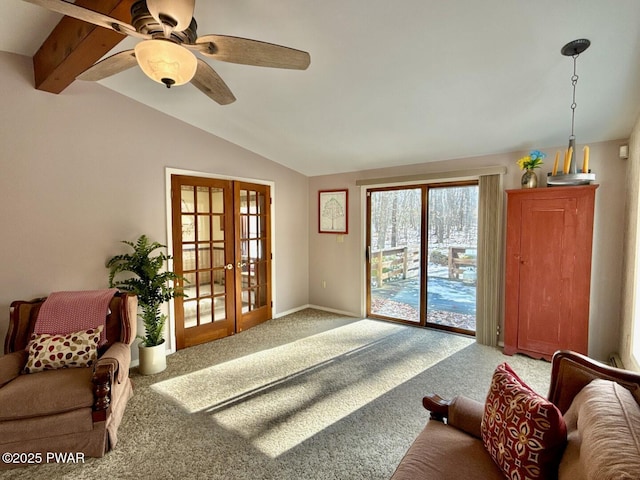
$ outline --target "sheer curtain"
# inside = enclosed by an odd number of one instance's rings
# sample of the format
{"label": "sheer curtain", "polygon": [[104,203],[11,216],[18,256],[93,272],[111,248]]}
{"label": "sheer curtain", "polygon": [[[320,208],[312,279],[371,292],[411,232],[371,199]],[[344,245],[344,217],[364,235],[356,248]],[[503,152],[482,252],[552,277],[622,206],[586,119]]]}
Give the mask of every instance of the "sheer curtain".
{"label": "sheer curtain", "polygon": [[502,265],[503,239],[503,201],[502,174],[484,175],[479,177],[478,261],[477,274],[476,313],[476,339],[478,343],[491,346],[497,346],[498,340],[498,328],[502,304],[502,287],[503,269]]}

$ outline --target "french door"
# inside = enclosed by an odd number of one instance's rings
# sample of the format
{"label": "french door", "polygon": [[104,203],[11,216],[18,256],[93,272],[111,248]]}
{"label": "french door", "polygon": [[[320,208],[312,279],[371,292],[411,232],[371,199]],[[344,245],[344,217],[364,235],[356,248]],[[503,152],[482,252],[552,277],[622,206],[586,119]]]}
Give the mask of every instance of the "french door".
{"label": "french door", "polygon": [[271,318],[271,273],[270,190],[268,186],[225,180],[179,175],[172,175],[171,180],[174,271],[186,279],[181,285],[186,296],[175,298],[176,342],[178,349],[203,343],[239,332]]}
{"label": "french door", "polygon": [[471,334],[475,334],[478,196],[477,181],[452,183],[368,189],[367,197],[367,315],[374,317]]}

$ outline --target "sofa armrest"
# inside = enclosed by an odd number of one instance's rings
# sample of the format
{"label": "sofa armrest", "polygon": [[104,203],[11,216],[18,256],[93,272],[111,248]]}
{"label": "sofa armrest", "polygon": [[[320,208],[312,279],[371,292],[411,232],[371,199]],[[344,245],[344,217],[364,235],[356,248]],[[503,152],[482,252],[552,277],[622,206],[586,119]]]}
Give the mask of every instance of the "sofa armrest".
{"label": "sofa armrest", "polygon": [[464,396],[460,395],[451,400],[449,408],[448,424],[477,438],[481,439],[481,425],[484,412],[484,403],[479,402]]}
{"label": "sofa armrest", "polygon": [[119,383],[121,383],[128,377],[131,360],[131,350],[128,344],[120,342],[115,342],[98,360],[95,366],[102,365],[109,365],[112,370],[115,380]]}
{"label": "sofa armrest", "polygon": [[451,400],[442,399],[438,394],[431,394],[423,397],[423,406],[430,411],[430,419],[442,422],[446,419],[446,423],[477,438],[481,438],[481,423],[484,411],[484,404],[460,395],[455,397]]}
{"label": "sofa armrest", "polygon": [[442,422],[444,422],[444,419],[448,418],[449,412],[450,401],[443,399],[437,394],[429,394],[423,398],[423,404],[424,408],[430,412],[430,419]]}
{"label": "sofa armrest", "polygon": [[550,387],[548,398],[564,414],[569,408],[574,398],[582,388],[597,378],[608,380],[618,383],[631,391],[637,402],[640,403],[640,374],[633,372],[612,367],[593,360],[586,356],[570,351],[558,351],[553,355]]}
{"label": "sofa armrest", "polygon": [[19,376],[26,363],[28,356],[26,350],[20,350],[0,356],[0,387],[8,383]]}
{"label": "sofa armrest", "polygon": [[94,367],[92,379],[94,396],[93,413],[92,411],[93,422],[106,421],[107,414],[109,410],[111,402],[111,388],[113,383],[114,373],[113,364],[109,363],[97,363]]}
{"label": "sofa armrest", "polygon": [[130,346],[121,342],[116,342],[108,349],[103,356],[98,359],[94,367],[92,379],[94,395],[93,416],[94,422],[107,420],[105,419],[111,403],[112,386],[114,382],[121,383],[128,377],[131,358]]}

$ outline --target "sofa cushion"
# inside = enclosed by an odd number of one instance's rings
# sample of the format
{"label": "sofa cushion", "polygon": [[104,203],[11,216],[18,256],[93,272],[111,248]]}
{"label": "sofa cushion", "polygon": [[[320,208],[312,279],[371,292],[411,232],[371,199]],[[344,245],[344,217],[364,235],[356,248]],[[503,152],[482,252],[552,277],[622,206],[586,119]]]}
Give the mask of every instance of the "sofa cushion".
{"label": "sofa cushion", "polygon": [[553,478],[557,475],[558,466],[566,444],[567,434],[565,422],[559,410],[550,402],[535,392],[523,382],[507,364],[503,363],[497,367],[494,373],[485,405],[481,428],[483,444],[495,462],[508,478],[546,479]]}
{"label": "sofa cushion", "polygon": [[64,368],[86,367],[92,365],[97,359],[97,350],[103,326],[98,327],[72,333],[65,335],[33,334],[27,347],[28,355],[27,363],[24,368],[24,373],[34,373],[49,370]]}
{"label": "sofa cushion", "polygon": [[[91,409],[84,408],[58,414],[29,418],[23,418],[16,420],[8,420],[0,422],[0,445],[13,444],[41,438],[44,436],[53,437],[65,436],[82,432],[90,432],[93,428],[92,414]],[[10,451],[5,448],[4,451]]]}
{"label": "sofa cushion", "polygon": [[482,479],[491,480],[503,480],[502,473],[489,456],[483,446],[482,441],[449,425],[434,420],[430,420],[411,446],[398,466],[391,480],[414,480],[419,479],[442,480]]}
{"label": "sofa cushion", "polygon": [[619,384],[606,380],[596,379],[583,388],[574,399],[565,416],[568,432],[568,444],[559,469],[559,479],[564,480],[583,480],[640,479],[640,407],[630,392]]}
{"label": "sofa cushion", "polygon": [[70,369],[50,370],[32,374],[23,374],[0,389],[0,421],[49,415],[93,406],[94,399],[91,368],[76,368]]}

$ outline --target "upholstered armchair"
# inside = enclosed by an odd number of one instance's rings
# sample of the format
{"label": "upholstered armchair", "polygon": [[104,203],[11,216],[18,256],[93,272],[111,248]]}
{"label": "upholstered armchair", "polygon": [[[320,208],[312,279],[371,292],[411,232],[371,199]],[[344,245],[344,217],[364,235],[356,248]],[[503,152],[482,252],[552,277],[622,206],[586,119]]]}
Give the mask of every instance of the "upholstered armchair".
{"label": "upholstered armchair", "polygon": [[97,348],[97,359],[90,367],[45,370],[34,373],[24,373],[28,357],[27,348],[40,310],[45,299],[12,302],[10,309],[10,321],[4,347],[5,356],[0,356],[0,453],[47,452],[82,452],[85,456],[100,457],[116,445],[117,431],[132,391],[132,384],[129,378],[130,346],[136,335],[137,296],[118,292],[110,301],[101,346]]}

